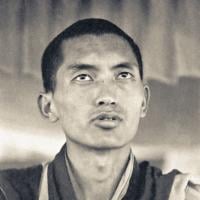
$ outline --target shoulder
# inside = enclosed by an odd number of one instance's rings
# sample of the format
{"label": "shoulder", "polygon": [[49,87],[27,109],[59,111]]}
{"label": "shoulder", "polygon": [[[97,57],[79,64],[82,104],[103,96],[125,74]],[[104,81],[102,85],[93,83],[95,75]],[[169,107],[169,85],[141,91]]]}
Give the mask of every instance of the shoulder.
{"label": "shoulder", "polygon": [[140,173],[140,175],[144,175],[145,177],[145,179],[157,181],[162,183],[163,181],[163,184],[172,184],[174,179],[176,175],[180,174],[181,172],[175,169],[174,169],[168,173],[164,174],[161,169],[158,168],[150,165],[149,162],[145,161],[140,163],[139,162],[138,166]]}
{"label": "shoulder", "polygon": [[157,199],[180,200],[194,200],[200,199],[200,177],[194,176],[190,174],[184,174],[179,171],[175,169],[165,174],[158,168],[149,165],[147,161],[143,162],[138,165],[140,173],[140,177],[145,176],[141,179],[143,179],[145,187],[144,187],[146,191],[144,193],[148,194],[149,193],[153,194],[153,198],[157,200]]}
{"label": "shoulder", "polygon": [[135,162],[132,175],[127,193],[127,196],[134,197],[134,199],[143,200],[151,199],[158,200],[168,200],[172,185],[175,177],[179,172],[176,170],[174,170],[167,174],[163,174],[161,170],[157,168],[150,165],[149,162],[145,161],[141,163],[138,164],[136,160],[135,161]]}
{"label": "shoulder", "polygon": [[137,189],[136,199],[151,199],[158,200],[162,199],[163,200],[167,200],[169,197],[171,189],[175,176],[181,172],[174,170],[166,174],[162,173],[161,169],[152,166],[146,161],[143,162],[136,165],[134,170],[133,171],[133,177],[135,184],[136,185],[132,184],[132,188],[136,187]]}
{"label": "shoulder", "polygon": [[31,167],[22,169],[12,169],[4,170],[0,171],[0,199],[6,199],[13,200],[24,199],[22,200],[29,199],[36,199],[39,187],[40,179],[42,171],[42,165],[39,165]]}

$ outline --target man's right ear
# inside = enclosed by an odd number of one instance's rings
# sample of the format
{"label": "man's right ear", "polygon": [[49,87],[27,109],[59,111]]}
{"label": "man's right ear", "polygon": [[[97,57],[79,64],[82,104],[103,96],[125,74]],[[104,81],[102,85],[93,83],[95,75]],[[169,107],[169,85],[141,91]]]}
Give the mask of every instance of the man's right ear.
{"label": "man's right ear", "polygon": [[58,115],[53,98],[52,92],[45,93],[41,92],[38,97],[38,106],[41,113],[44,117],[49,119],[51,122],[55,122],[59,119]]}

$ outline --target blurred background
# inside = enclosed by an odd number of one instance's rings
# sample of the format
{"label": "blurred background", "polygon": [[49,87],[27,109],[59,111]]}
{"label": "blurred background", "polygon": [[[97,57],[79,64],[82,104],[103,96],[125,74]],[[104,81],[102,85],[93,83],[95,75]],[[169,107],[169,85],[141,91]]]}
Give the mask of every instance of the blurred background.
{"label": "blurred background", "polygon": [[200,0],[194,0],[44,0],[40,1],[22,0],[0,0],[0,120],[0,168],[29,166],[52,158],[66,140],[57,124],[52,124],[41,117],[37,105],[37,97],[42,88],[40,69],[40,61],[42,53],[46,46],[57,34],[76,20],[91,17],[105,18],[115,23],[132,36],[141,48],[145,68],[144,72],[151,89],[151,99],[149,111],[147,117],[141,121],[138,133],[133,143],[136,156],[139,160],[148,159],[152,164],[162,168],[166,172],[173,168],[178,168],[185,172],[200,173],[200,71]]}

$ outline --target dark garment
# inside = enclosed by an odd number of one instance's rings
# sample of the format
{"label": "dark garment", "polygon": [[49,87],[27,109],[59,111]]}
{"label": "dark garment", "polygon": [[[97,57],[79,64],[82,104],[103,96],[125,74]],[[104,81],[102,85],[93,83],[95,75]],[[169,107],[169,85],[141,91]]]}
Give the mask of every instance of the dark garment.
{"label": "dark garment", "polygon": [[[130,182],[127,192],[123,199],[124,200],[168,200],[174,178],[178,171],[174,170],[168,174],[162,175],[162,171],[154,167],[149,166],[148,162],[142,162],[141,164],[137,164],[135,160],[133,173]],[[6,170],[0,172],[0,200],[5,200],[5,192],[8,200],[37,200],[39,192],[40,178],[42,170],[42,166],[40,165],[35,167],[19,170]],[[65,157],[66,147],[64,146],[61,150],[59,154],[57,154],[54,160],[49,164],[48,171],[48,180],[49,200],[76,200],[75,195],[66,166]]]}
{"label": "dark garment", "polygon": [[30,168],[24,169],[16,169],[4,170],[0,172],[0,200],[34,200],[38,199],[38,194],[42,169],[42,165],[38,165],[40,166],[35,166]]}

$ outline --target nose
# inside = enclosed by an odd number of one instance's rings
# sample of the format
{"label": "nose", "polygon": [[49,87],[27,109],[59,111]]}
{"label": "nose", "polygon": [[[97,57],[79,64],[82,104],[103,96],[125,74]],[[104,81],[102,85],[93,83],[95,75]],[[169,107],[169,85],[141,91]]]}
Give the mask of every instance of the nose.
{"label": "nose", "polygon": [[96,106],[115,106],[117,105],[116,96],[115,98],[116,94],[115,95],[116,90],[111,83],[111,85],[109,84],[105,84],[105,83],[100,86],[99,84],[99,89],[95,102]]}
{"label": "nose", "polygon": [[103,96],[105,97],[101,97],[97,98],[96,103],[97,106],[110,106],[108,105],[112,106],[115,106],[117,104],[115,99],[113,97],[109,96]]}

